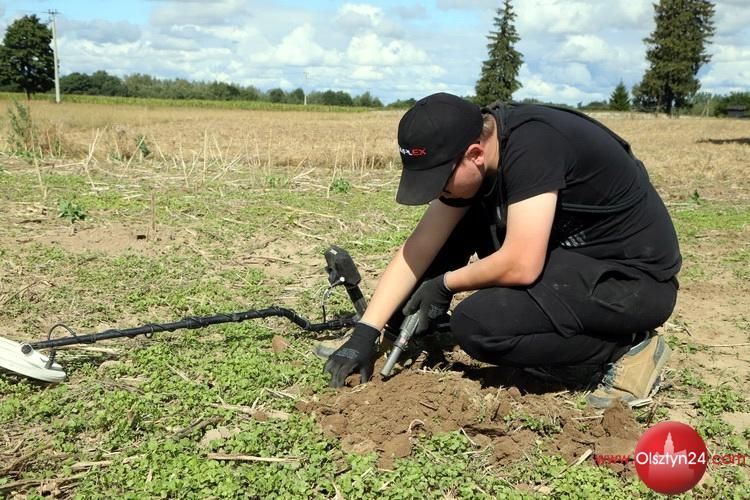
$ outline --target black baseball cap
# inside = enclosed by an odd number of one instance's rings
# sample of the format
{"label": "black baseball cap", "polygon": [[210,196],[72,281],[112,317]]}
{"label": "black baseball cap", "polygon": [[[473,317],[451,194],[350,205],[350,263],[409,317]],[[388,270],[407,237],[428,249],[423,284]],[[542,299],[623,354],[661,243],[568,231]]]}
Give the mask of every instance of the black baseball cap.
{"label": "black baseball cap", "polygon": [[398,141],[403,167],[402,173],[396,197],[398,203],[406,205],[419,205],[427,203],[436,198],[442,191],[460,154],[464,152],[481,134],[483,121],[480,107],[460,97],[446,93],[436,93],[418,100],[403,116],[398,126]]}

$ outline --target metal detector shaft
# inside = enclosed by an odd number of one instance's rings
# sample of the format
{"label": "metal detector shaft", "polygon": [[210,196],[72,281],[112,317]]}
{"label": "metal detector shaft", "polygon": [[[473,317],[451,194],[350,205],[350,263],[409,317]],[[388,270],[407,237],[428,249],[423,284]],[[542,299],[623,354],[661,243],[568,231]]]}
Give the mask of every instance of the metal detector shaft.
{"label": "metal detector shaft", "polygon": [[263,309],[201,317],[189,317],[178,321],[161,324],[151,324],[125,329],[111,329],[98,333],[66,337],[31,343],[27,345],[34,349],[40,349],[53,348],[76,344],[88,344],[107,339],[147,335],[160,332],[169,332],[181,329],[197,329],[212,325],[231,322],[240,322],[253,319],[281,316],[287,318],[303,329],[309,331],[337,330],[353,326],[356,321],[352,318],[339,318],[320,323],[312,323],[292,310],[275,306]]}

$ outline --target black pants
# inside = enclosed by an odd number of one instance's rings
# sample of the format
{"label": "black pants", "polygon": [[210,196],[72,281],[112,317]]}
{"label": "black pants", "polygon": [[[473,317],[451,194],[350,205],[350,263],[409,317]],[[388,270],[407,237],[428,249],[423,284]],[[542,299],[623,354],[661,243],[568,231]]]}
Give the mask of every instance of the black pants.
{"label": "black pants", "polygon": [[[478,290],[463,300],[455,307],[451,319],[451,330],[462,349],[475,359],[491,364],[521,367],[540,366],[576,366],[594,368],[615,361],[632,346],[633,334],[658,327],[666,321],[672,312],[676,301],[677,281],[660,282],[642,271],[614,262],[598,260],[564,248],[553,248],[549,253],[543,272],[537,282],[528,287],[495,287]],[[482,257],[494,252],[483,212],[472,208],[458,225],[425,274],[424,279],[464,266],[475,252]]]}

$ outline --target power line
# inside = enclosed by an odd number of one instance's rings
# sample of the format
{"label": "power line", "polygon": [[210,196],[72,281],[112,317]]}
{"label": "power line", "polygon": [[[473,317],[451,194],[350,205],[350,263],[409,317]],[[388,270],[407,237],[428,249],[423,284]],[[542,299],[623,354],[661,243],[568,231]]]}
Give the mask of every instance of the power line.
{"label": "power line", "polygon": [[28,10],[27,10],[20,10],[16,11],[13,11],[22,14],[42,14],[49,13],[49,11]]}

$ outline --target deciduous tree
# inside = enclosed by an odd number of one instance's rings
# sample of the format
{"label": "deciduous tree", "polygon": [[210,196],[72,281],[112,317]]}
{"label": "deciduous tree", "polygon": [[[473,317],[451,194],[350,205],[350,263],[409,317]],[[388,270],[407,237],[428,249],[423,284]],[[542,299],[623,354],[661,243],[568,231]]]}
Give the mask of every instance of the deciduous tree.
{"label": "deciduous tree", "polygon": [[7,28],[0,51],[0,80],[3,84],[14,86],[24,91],[28,100],[34,93],[47,91],[54,87],[54,62],[53,51],[51,47],[52,35],[51,30],[41,22],[36,15],[27,15],[13,22]]}

